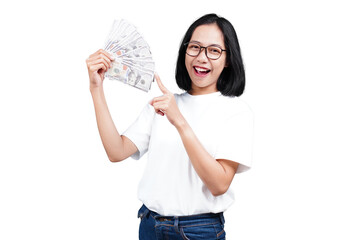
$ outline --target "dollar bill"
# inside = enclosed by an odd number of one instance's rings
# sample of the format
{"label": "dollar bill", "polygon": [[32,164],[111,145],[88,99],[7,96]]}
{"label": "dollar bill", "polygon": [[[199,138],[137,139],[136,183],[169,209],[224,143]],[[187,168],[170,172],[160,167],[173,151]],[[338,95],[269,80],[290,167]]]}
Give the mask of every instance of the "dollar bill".
{"label": "dollar bill", "polygon": [[105,77],[106,77],[111,80],[116,80],[129,85],[137,88],[147,92],[150,90],[152,81],[153,81],[154,77],[154,72],[146,69],[141,69],[136,66],[122,64],[117,60],[116,59],[113,63],[111,68],[105,73]]}

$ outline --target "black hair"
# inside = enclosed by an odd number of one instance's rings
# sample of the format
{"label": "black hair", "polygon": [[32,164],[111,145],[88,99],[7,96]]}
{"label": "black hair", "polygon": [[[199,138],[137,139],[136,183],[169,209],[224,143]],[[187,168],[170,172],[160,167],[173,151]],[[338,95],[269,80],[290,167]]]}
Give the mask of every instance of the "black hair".
{"label": "black hair", "polygon": [[207,14],[195,21],[189,28],[185,34],[179,49],[175,75],[177,84],[180,89],[187,91],[191,90],[191,81],[185,65],[186,43],[189,42],[194,31],[198,26],[215,23],[219,27],[223,34],[226,51],[226,66],[221,73],[217,82],[217,90],[226,96],[239,96],[243,93],[245,86],[245,74],[244,67],[237,35],[231,23],[223,17],[220,17],[215,14]]}

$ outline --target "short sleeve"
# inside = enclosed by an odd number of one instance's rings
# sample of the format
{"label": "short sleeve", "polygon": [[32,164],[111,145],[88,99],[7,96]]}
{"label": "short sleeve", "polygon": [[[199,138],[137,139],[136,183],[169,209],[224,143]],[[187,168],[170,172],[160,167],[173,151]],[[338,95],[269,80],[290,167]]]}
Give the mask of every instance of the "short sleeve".
{"label": "short sleeve", "polygon": [[148,149],[150,138],[153,120],[154,118],[154,111],[150,104],[147,104],[142,111],[138,117],[122,135],[123,135],[130,139],[136,146],[138,150],[138,151],[131,156],[133,159],[138,160],[148,151]]}
{"label": "short sleeve", "polygon": [[253,114],[251,110],[238,113],[230,117],[224,122],[220,125],[222,125],[219,135],[217,147],[215,155],[215,159],[223,159],[230,160],[235,162],[240,163],[236,173],[247,171],[251,167],[252,157],[253,133],[253,127],[254,123]]}

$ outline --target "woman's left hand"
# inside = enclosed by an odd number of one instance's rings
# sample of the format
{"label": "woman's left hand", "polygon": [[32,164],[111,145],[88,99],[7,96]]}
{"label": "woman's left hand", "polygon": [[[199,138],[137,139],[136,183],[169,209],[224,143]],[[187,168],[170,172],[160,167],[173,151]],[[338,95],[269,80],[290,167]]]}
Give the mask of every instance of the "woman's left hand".
{"label": "woman's left hand", "polygon": [[155,73],[155,77],[158,85],[160,89],[164,95],[163,95],[159,97],[155,97],[150,103],[154,108],[156,113],[162,115],[162,116],[166,115],[170,123],[177,127],[184,121],[183,115],[181,113],[178,107],[173,93],[170,92],[162,83],[159,76]]}

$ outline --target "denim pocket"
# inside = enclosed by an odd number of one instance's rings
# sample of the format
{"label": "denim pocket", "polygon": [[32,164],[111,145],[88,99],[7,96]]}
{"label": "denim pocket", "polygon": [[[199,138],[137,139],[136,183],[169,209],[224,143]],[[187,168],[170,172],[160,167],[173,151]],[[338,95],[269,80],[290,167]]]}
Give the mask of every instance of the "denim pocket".
{"label": "denim pocket", "polygon": [[189,239],[185,234],[183,228],[180,228],[180,233],[183,239],[185,240],[189,240]]}
{"label": "denim pocket", "polygon": [[225,239],[225,231],[222,224],[218,223],[212,223],[208,224],[201,224],[190,226],[185,226],[180,228],[180,233],[183,240],[195,239],[198,240],[202,239],[205,240],[210,240]]}
{"label": "denim pocket", "polygon": [[220,224],[214,224],[214,228],[217,234],[216,236],[217,238],[215,239],[225,239],[226,231],[225,233],[224,225]]}

